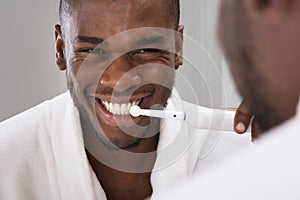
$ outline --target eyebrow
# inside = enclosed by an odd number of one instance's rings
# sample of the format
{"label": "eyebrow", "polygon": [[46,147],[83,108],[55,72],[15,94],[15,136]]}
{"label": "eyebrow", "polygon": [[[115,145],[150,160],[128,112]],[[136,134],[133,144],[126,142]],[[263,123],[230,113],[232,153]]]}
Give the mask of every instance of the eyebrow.
{"label": "eyebrow", "polygon": [[[161,43],[159,44],[163,43],[163,44],[167,42],[163,36],[152,36],[148,38],[145,38],[138,40],[135,42],[135,46],[141,47],[139,46],[144,46],[152,44]],[[75,42],[78,43],[90,43],[94,45],[98,45],[106,40],[103,39],[98,37],[81,36],[77,36],[75,39]]]}
{"label": "eyebrow", "polygon": [[103,42],[104,40],[104,39],[96,37],[81,36],[77,36],[75,39],[76,43],[82,43],[82,42],[86,43],[90,43],[96,45],[97,45]]}
{"label": "eyebrow", "polygon": [[160,43],[165,43],[166,41],[164,37],[162,36],[151,36],[153,37],[145,38],[141,39],[135,42],[136,45],[139,46],[143,46],[151,44]]}

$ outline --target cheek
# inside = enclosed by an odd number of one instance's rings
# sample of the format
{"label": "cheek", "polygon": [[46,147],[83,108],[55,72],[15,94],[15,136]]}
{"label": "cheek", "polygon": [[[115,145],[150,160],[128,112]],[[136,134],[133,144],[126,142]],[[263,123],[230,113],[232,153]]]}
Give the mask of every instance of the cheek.
{"label": "cheek", "polygon": [[152,104],[159,104],[165,107],[167,101],[170,96],[171,93],[174,85],[175,77],[175,71],[173,68],[166,66],[159,66],[144,71],[145,74],[146,83],[153,84],[151,85],[155,88],[155,92]]}
{"label": "cheek", "polygon": [[89,66],[84,60],[74,58],[73,61],[69,62],[67,72],[67,76],[68,82],[71,82],[73,86],[73,89],[77,91],[82,93],[86,90],[93,91],[91,90],[96,90],[98,82],[100,81],[100,78],[103,72],[97,68]]}
{"label": "cheek", "polygon": [[240,95],[243,97],[241,98],[248,99],[249,97],[249,93],[252,89],[251,84],[251,82],[248,75],[249,75],[248,73],[241,69],[242,67],[243,69],[242,65],[235,65],[231,64],[230,66],[230,70],[234,81],[234,83],[236,86]]}
{"label": "cheek", "polygon": [[141,68],[141,74],[142,72],[143,79],[146,84],[154,84],[168,88],[172,89],[172,88],[174,84],[175,76],[176,72],[174,68],[171,67],[166,65],[156,64],[151,65],[149,64],[148,66],[144,66],[142,70]]}

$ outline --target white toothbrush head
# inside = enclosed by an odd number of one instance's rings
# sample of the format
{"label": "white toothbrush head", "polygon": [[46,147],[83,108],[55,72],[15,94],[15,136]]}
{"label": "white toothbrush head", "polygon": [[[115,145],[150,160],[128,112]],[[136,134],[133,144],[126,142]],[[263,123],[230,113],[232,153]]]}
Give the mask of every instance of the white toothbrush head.
{"label": "white toothbrush head", "polygon": [[134,117],[139,117],[141,114],[141,108],[138,106],[132,106],[130,109],[130,115]]}

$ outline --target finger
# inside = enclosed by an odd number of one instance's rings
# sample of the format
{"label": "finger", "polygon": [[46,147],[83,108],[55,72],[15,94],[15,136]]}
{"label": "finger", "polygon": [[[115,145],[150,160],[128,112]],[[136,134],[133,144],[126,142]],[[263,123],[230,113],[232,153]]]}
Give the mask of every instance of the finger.
{"label": "finger", "polygon": [[251,131],[252,141],[253,141],[260,137],[262,133],[261,128],[260,130],[259,124],[258,124],[256,119],[254,117],[251,127]]}
{"label": "finger", "polygon": [[238,134],[242,134],[246,132],[248,128],[251,121],[252,115],[247,108],[247,107],[244,101],[240,104],[240,105],[238,109],[236,110],[236,114],[234,120],[234,129]]}

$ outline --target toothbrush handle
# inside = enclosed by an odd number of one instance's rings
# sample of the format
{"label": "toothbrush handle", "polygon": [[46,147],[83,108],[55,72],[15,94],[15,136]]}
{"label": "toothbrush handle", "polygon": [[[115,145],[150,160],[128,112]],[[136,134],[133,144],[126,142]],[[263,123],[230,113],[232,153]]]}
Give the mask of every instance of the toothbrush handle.
{"label": "toothbrush handle", "polygon": [[170,111],[154,110],[145,110],[141,109],[141,115],[145,116],[149,116],[159,118],[167,119],[171,119],[183,121],[185,120],[185,114],[184,112]]}
{"label": "toothbrush handle", "polygon": [[[185,121],[191,126],[198,129],[218,130],[225,131],[234,132],[234,123],[235,111],[230,111],[217,109],[213,109],[200,106],[186,102],[182,102],[182,109],[186,111],[186,119]],[[248,128],[247,132],[251,132],[251,128]]]}
{"label": "toothbrush handle", "polygon": [[[199,107],[200,111],[199,112],[201,116],[198,118],[200,119],[198,122],[198,128],[206,129],[211,130],[218,130],[231,132],[235,132],[234,127],[234,120],[236,112],[235,111],[231,111],[214,109],[208,109],[211,111],[204,111],[200,108]],[[245,132],[251,132],[251,126],[249,126],[247,131]]]}
{"label": "toothbrush handle", "polygon": [[234,132],[234,121],[235,113],[234,111],[218,110],[217,109],[205,110],[200,109],[199,114],[200,115],[198,123],[198,128],[213,130],[220,130],[225,131]]}

